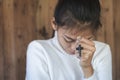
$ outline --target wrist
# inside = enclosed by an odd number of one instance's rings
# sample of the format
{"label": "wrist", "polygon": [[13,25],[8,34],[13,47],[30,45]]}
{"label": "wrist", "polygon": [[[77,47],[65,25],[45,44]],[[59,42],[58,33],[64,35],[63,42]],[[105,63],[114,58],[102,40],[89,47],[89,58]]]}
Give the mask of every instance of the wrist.
{"label": "wrist", "polygon": [[94,70],[93,69],[92,65],[87,67],[82,67],[82,68],[84,75],[85,78],[88,78],[93,75]]}

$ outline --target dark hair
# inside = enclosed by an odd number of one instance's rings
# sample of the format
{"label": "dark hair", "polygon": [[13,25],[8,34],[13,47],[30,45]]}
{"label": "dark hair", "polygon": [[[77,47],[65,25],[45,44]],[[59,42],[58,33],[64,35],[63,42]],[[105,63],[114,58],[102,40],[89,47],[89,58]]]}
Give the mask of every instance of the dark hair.
{"label": "dark hair", "polygon": [[78,23],[91,23],[93,29],[97,30],[100,26],[101,25],[100,18],[100,12],[101,12],[99,0],[59,0],[56,6],[54,14],[56,24],[59,26],[63,26],[65,25],[69,27],[70,26],[72,26]]}

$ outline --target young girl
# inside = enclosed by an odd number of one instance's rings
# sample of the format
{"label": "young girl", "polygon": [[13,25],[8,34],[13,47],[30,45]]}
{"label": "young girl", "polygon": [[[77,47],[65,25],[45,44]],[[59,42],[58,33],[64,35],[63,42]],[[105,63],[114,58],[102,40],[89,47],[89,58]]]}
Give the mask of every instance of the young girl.
{"label": "young girl", "polygon": [[100,10],[101,12],[99,0],[59,0],[56,6],[53,19],[51,20],[51,24],[54,30],[55,30],[55,34],[53,38],[46,40],[35,40],[30,43],[27,50],[27,55],[26,80],[112,80],[112,69],[111,52],[108,44],[107,44],[97,41],[94,40],[94,37],[97,31],[101,25],[100,20]]}

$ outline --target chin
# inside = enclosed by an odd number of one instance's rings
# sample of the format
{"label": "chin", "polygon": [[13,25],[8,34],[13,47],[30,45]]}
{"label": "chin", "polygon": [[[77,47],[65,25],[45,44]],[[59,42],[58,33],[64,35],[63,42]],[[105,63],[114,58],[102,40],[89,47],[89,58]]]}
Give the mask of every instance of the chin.
{"label": "chin", "polygon": [[76,53],[69,52],[69,54],[74,55]]}
{"label": "chin", "polygon": [[66,51],[68,54],[73,55],[76,53],[71,51]]}

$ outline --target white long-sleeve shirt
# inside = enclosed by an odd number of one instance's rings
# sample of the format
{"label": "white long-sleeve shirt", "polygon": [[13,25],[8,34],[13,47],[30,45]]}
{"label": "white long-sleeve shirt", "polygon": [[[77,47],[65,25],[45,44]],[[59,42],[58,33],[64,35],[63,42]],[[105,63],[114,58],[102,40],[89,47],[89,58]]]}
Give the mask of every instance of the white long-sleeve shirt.
{"label": "white long-sleeve shirt", "polygon": [[76,57],[77,56],[67,54],[62,48],[59,43],[57,37],[57,35],[55,35],[55,37],[51,39],[47,40],[36,40],[31,42],[28,47],[27,52],[26,75],[26,80],[112,80],[112,69],[111,52],[109,46],[109,45],[97,41],[93,41],[95,42],[96,49],[96,53],[95,51],[92,61],[92,63],[91,61],[94,71],[94,72],[92,76],[86,79],[84,77],[84,73],[83,75],[82,69],[79,63],[80,60]]}

